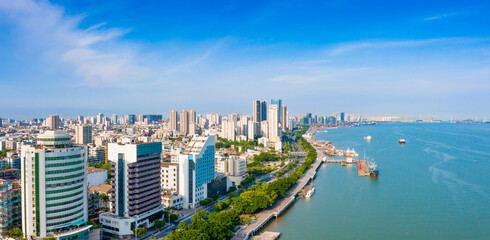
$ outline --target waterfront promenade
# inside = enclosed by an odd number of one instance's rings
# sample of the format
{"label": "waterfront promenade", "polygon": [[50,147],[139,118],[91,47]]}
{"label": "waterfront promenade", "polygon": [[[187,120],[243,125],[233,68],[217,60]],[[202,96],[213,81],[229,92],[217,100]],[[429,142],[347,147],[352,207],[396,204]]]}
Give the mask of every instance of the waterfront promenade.
{"label": "waterfront promenade", "polygon": [[232,239],[235,240],[244,240],[248,239],[252,236],[259,232],[264,226],[275,217],[277,217],[284,212],[287,208],[293,204],[299,191],[303,189],[315,176],[318,169],[322,163],[323,155],[320,151],[317,150],[317,158],[315,161],[305,173],[295,184],[292,188],[285,196],[280,198],[274,202],[272,206],[269,207],[258,213],[255,221],[241,229]]}

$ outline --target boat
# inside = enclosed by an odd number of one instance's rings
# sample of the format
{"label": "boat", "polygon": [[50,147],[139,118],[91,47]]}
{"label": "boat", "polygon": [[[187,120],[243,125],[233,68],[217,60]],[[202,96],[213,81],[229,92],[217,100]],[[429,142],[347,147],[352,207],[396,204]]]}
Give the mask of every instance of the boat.
{"label": "boat", "polygon": [[400,144],[405,144],[406,142],[406,140],[402,138],[401,138],[398,140]]}
{"label": "boat", "polygon": [[369,172],[371,176],[377,177],[379,173],[379,171],[378,171],[376,163],[373,161],[371,161],[367,163]]}
{"label": "boat", "polygon": [[349,157],[357,157],[358,155],[358,154],[353,148],[352,150],[348,148],[344,153],[344,156]]}
{"label": "boat", "polygon": [[313,187],[307,192],[306,197],[306,198],[310,198],[314,193],[315,192],[315,188]]}
{"label": "boat", "polygon": [[364,140],[369,141],[371,141],[371,136],[368,136],[364,137]]}

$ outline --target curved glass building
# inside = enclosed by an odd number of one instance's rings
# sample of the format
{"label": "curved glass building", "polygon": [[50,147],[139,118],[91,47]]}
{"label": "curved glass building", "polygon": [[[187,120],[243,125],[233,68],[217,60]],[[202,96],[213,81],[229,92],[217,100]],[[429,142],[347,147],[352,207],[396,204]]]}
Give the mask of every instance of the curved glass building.
{"label": "curved glass building", "polygon": [[61,131],[48,131],[39,135],[36,146],[22,145],[21,164],[22,201],[22,227],[25,237],[39,237],[56,236],[59,240],[78,239],[88,239],[88,231],[90,227],[86,224],[88,220],[87,201],[87,146],[76,146],[71,144],[69,135]]}

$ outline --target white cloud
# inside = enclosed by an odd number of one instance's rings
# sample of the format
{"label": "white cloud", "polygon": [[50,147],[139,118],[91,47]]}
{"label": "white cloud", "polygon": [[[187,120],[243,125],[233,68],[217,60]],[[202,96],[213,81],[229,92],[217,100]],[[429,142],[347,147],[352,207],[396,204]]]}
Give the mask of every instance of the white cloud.
{"label": "white cloud", "polygon": [[[33,61],[39,65],[46,64],[60,71],[71,73],[74,77],[68,76],[72,84],[95,88],[106,87],[117,87],[128,88],[143,82],[147,84],[165,79],[165,74],[185,71],[196,65],[205,61],[217,50],[225,46],[228,38],[220,39],[215,42],[208,42],[198,49],[189,52],[176,54],[173,60],[169,60],[166,50],[158,52],[147,49],[142,45],[135,44],[122,38],[131,30],[107,27],[107,22],[102,22],[83,29],[80,25],[86,16],[82,14],[78,15],[68,15],[63,8],[44,1],[24,0],[0,0],[0,15],[7,17],[9,26],[15,30],[14,42],[18,42],[19,49],[25,52],[26,57],[32,55]],[[165,50],[165,45],[160,47]]]}
{"label": "white cloud", "polygon": [[314,77],[310,77],[295,75],[280,75],[270,79],[270,81],[275,82],[283,82],[291,84],[307,84],[309,83],[318,81],[318,78]]}

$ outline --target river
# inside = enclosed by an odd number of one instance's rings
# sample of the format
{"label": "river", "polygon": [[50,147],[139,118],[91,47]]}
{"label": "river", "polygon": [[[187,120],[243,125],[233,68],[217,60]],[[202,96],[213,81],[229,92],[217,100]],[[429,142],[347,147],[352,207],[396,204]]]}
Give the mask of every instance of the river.
{"label": "river", "polygon": [[[300,199],[284,214],[267,226],[266,231],[282,232],[281,239],[465,239],[490,239],[490,125],[399,123],[358,127],[329,129],[326,133],[320,132],[315,135],[317,139],[331,140],[338,149],[355,148],[362,158],[365,149],[367,157],[377,163],[380,174],[378,178],[357,176],[356,165],[343,167],[338,164],[325,164],[319,169],[314,184],[316,192],[311,199]],[[408,144],[400,145],[397,140],[404,137]],[[366,142],[362,137],[372,135],[372,142]]]}

